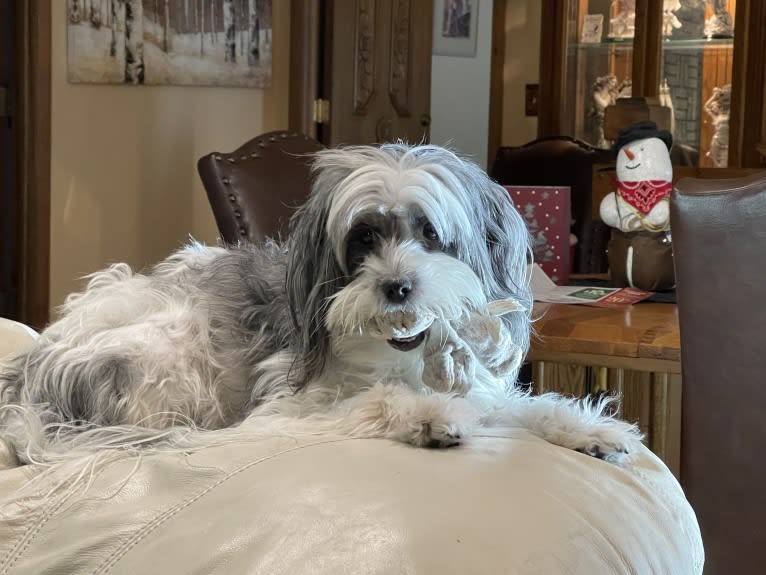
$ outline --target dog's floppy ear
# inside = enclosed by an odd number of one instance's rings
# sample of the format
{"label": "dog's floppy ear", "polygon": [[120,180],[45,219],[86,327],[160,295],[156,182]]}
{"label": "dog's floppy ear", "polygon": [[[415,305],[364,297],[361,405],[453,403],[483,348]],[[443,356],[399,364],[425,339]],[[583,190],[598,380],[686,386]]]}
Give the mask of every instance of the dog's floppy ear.
{"label": "dog's floppy ear", "polygon": [[[521,216],[516,209],[507,190],[488,179],[484,193],[484,200],[486,211],[485,228],[487,247],[494,277],[503,291],[516,292],[522,287],[522,291],[526,292],[527,269],[532,257],[530,234]],[[526,305],[523,297],[520,303]],[[525,293],[518,296],[529,295]]]}
{"label": "dog's floppy ear", "polygon": [[505,188],[493,181],[482,168],[472,161],[445,150],[437,153],[436,160],[451,171],[454,179],[441,177],[443,184],[457,200],[456,207],[465,210],[466,225],[458,229],[456,236],[458,257],[470,265],[483,282],[488,299],[500,299],[513,298],[527,310],[531,305],[531,296],[527,282],[527,267],[531,259],[531,238],[526,226]]}
{"label": "dog's floppy ear", "polygon": [[475,203],[476,228],[481,233],[487,250],[476,250],[476,263],[482,268],[479,274],[484,284],[489,299],[504,299],[511,298],[517,302],[523,310],[504,315],[503,319],[511,331],[514,341],[526,354],[529,344],[529,321],[533,300],[528,281],[528,266],[532,258],[530,234],[521,216],[516,209],[506,189],[493,181],[481,170],[480,174],[474,173],[470,186],[473,192],[479,194],[479,201]]}
{"label": "dog's floppy ear", "polygon": [[494,280],[506,297],[511,297],[523,307],[524,311],[515,312],[504,316],[513,336],[513,340],[526,354],[529,344],[529,322],[533,301],[531,290],[528,283],[528,266],[532,259],[531,242],[528,230],[521,216],[515,207],[506,189],[487,178],[485,201],[488,215],[486,219],[486,242]]}
{"label": "dog's floppy ear", "polygon": [[291,217],[288,244],[287,277],[286,276],[288,305],[297,339],[294,343],[299,353],[299,361],[297,377],[298,387],[302,387],[309,381],[320,374],[329,353],[329,338],[325,325],[325,318],[330,297],[345,285],[345,280],[326,232],[326,227],[330,204],[328,196],[314,192],[302,207]]}

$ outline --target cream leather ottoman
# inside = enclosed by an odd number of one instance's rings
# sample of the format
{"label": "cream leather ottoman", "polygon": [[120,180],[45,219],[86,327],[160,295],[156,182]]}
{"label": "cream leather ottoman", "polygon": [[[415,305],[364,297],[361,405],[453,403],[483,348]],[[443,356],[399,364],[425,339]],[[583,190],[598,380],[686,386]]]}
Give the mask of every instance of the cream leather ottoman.
{"label": "cream leather ottoman", "polygon": [[[41,468],[29,466],[0,470],[0,574],[128,574],[161,573],[230,574],[259,573],[274,575],[364,573],[505,574],[701,574],[704,554],[696,518],[675,479],[661,461],[645,449],[623,468],[547,443],[522,429],[487,430],[464,446],[447,450],[418,449],[389,441],[323,436],[304,438],[276,437],[215,446],[193,454],[126,457],[105,465],[74,489],[59,488],[46,496],[63,475],[41,476]],[[22,328],[0,323],[0,343],[11,334],[17,352],[30,337]],[[18,501],[17,492],[33,477],[38,480],[24,489],[30,498]]]}

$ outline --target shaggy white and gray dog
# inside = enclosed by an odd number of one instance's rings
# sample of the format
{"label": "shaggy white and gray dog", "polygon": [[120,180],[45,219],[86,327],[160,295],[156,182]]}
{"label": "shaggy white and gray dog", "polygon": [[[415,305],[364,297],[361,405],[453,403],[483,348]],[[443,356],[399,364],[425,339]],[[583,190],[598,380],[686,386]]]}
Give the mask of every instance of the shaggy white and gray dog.
{"label": "shaggy white and gray dog", "polygon": [[[588,403],[551,395],[533,396],[514,389],[519,366],[529,346],[531,297],[527,281],[529,243],[526,228],[503,187],[493,183],[478,166],[439,146],[390,144],[330,149],[316,155],[314,188],[306,204],[294,214],[288,241],[220,248],[191,244],[142,275],[120,263],[93,275],[85,291],[68,297],[61,319],[50,325],[33,348],[5,369],[0,384],[0,431],[24,461],[45,461],[62,445],[98,449],[177,441],[186,448],[205,442],[206,430],[229,428],[278,433],[332,431],[362,437],[392,438],[418,446],[449,447],[466,440],[478,425],[522,425],[551,442],[600,457],[619,458],[639,445],[640,435],[634,426],[604,414],[608,401]],[[191,427],[199,434],[176,436],[168,432]]]}

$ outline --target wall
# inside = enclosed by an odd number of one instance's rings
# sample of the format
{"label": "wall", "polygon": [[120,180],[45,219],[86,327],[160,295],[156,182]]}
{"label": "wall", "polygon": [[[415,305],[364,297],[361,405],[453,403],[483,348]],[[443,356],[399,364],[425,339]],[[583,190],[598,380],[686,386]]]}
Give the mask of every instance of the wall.
{"label": "wall", "polygon": [[475,57],[464,57],[433,55],[432,60],[431,97],[431,143],[439,145],[449,144],[453,149],[470,156],[482,166],[486,167],[487,159],[492,22],[493,0],[478,0],[477,52]]}
{"label": "wall", "polygon": [[161,86],[81,85],[67,83],[66,1],[52,0],[52,103],[51,246],[50,301],[53,315],[67,294],[82,287],[81,277],[114,262],[123,261],[138,269],[157,262],[192,236],[207,243],[216,243],[216,226],[196,170],[196,159],[213,150],[230,151],[259,133],[286,127],[289,89],[289,3],[277,0],[273,3],[273,54],[272,87],[267,89],[201,88]]}
{"label": "wall", "polygon": [[[207,243],[215,243],[216,227],[196,170],[196,159],[212,150],[229,151],[259,132],[283,128],[287,125],[289,41],[289,3],[274,0],[274,38],[272,87],[268,89],[201,88],[153,86],[70,85],[66,78],[66,52],[65,1],[51,0],[53,17],[52,60],[51,284],[50,303],[54,307],[62,303],[66,295],[82,286],[81,277],[119,260],[140,268],[155,263],[192,236]],[[477,55],[472,58],[441,56],[432,57],[432,142],[439,144],[447,143],[486,166],[488,123],[492,0],[480,0]],[[517,145],[536,138],[537,120],[524,116],[524,84],[537,82],[540,20],[540,0],[506,0],[506,40],[502,145]]]}
{"label": "wall", "polygon": [[539,63],[541,16],[541,0],[506,0],[505,37],[505,57],[503,75],[503,122],[501,144],[508,146],[520,145],[537,138],[537,117],[525,117],[525,85],[539,83]]}

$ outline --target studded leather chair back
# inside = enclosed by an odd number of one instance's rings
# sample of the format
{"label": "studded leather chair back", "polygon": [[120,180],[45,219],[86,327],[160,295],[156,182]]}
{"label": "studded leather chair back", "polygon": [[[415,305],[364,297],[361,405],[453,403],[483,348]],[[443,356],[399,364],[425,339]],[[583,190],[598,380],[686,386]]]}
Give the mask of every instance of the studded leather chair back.
{"label": "studded leather chair back", "polygon": [[231,153],[213,152],[199,159],[198,170],[209,199],[221,237],[226,244],[235,244],[242,240],[261,242],[267,237],[284,239],[287,235],[289,218],[297,207],[304,202],[311,188],[311,174],[310,167],[313,153],[325,148],[321,143],[307,136],[289,131],[273,131],[254,138]]}
{"label": "studded leather chair back", "polygon": [[698,517],[705,547],[707,573],[766,574],[764,555],[766,498],[764,483],[766,468],[761,452],[766,444],[766,282],[764,278],[766,259],[766,171],[752,176],[722,180],[684,178],[678,181],[671,196],[671,223],[680,325],[683,382],[682,415],[681,484]]}

